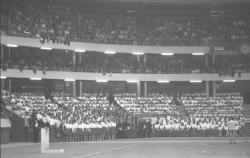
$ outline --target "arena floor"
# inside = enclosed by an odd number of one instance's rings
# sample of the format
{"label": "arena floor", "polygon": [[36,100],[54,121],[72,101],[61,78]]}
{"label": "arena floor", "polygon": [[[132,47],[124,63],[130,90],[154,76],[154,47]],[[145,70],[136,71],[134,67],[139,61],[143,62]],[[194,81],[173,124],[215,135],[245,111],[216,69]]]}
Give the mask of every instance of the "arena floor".
{"label": "arena floor", "polygon": [[250,158],[250,137],[247,138],[237,138],[237,144],[229,144],[228,138],[148,138],[140,139],[122,140],[82,142],[56,143],[51,143],[51,148],[55,149],[59,149],[63,148],[65,151],[63,153],[40,154],[40,144],[20,143],[13,143],[9,144],[1,145],[1,158],[206,158],[210,157],[217,158]]}

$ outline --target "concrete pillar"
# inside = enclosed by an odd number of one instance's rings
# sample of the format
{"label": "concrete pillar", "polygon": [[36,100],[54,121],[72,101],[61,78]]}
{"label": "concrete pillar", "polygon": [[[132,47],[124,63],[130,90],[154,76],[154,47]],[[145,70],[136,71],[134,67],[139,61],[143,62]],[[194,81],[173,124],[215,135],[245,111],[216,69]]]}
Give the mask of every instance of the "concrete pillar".
{"label": "concrete pillar", "polygon": [[79,57],[79,63],[83,62],[82,61],[82,54],[80,52]]}
{"label": "concrete pillar", "polygon": [[205,67],[208,67],[209,65],[209,54],[206,54],[205,57]]}
{"label": "concrete pillar", "polygon": [[139,80],[137,83],[137,96],[141,96],[141,82]]}
{"label": "concrete pillar", "polygon": [[212,81],[212,88],[213,88],[212,92],[214,92],[212,94],[213,98],[216,94],[216,81]]}
{"label": "concrete pillar", "polygon": [[144,55],[144,64],[148,63],[147,62],[147,57],[145,53]]}
{"label": "concrete pillar", "polygon": [[7,49],[9,50],[8,55],[9,53],[9,60],[11,60],[11,54],[10,47]]}
{"label": "concrete pillar", "polygon": [[73,50],[73,58],[72,60],[73,64],[74,69],[76,65],[76,54]]}
{"label": "concrete pillar", "polygon": [[12,92],[12,82],[11,84],[12,80],[10,79],[8,79],[9,83],[8,81],[8,91],[11,92]]}
{"label": "concrete pillar", "polygon": [[[215,54],[214,53],[210,54],[212,55],[211,60],[211,64],[213,68],[214,68],[216,58],[215,60]],[[213,71],[213,73],[215,73],[215,68]]]}
{"label": "concrete pillar", "polygon": [[76,97],[76,81],[73,81],[72,84],[72,96],[75,97]]}
{"label": "concrete pillar", "polygon": [[213,53],[212,52],[211,56],[212,54],[211,59],[212,64],[216,63],[215,62],[215,54]]}
{"label": "concrete pillar", "polygon": [[140,62],[140,55],[137,55],[137,61]]}
{"label": "concrete pillar", "polygon": [[82,96],[83,83],[83,81],[80,81],[79,86],[79,96]]}
{"label": "concrete pillar", "polygon": [[206,94],[207,98],[209,95],[209,87],[210,89],[209,85],[209,81],[205,81],[205,86],[206,92],[205,90]]}
{"label": "concrete pillar", "polygon": [[1,79],[1,90],[4,90],[5,88],[5,80],[7,79]]}
{"label": "concrete pillar", "polygon": [[144,97],[147,97],[148,92],[147,91],[147,82],[144,82]]}
{"label": "concrete pillar", "polygon": [[4,60],[4,56],[3,45],[1,45],[1,59]]}

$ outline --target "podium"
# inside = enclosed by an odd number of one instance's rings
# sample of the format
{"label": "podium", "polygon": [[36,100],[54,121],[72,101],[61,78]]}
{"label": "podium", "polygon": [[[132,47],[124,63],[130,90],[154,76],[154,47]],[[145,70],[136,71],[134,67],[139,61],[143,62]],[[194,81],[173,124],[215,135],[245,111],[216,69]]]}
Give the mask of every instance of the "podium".
{"label": "podium", "polygon": [[41,130],[41,153],[64,153],[64,149],[50,149],[49,136],[49,127],[42,127]]}

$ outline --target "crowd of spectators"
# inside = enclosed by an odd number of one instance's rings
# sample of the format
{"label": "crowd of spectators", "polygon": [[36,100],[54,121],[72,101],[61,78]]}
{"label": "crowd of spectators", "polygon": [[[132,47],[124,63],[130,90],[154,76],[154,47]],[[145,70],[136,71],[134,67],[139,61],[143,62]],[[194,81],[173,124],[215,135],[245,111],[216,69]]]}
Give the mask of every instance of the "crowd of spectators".
{"label": "crowd of spectators", "polygon": [[7,47],[3,46],[3,56],[1,59],[1,67],[4,71],[9,68],[19,69],[21,71],[25,69],[30,69],[34,71],[41,70],[45,73],[48,71],[68,71],[85,72],[108,73],[137,73],[160,74],[192,73],[217,73],[221,76],[225,75],[230,76],[241,76],[241,73],[250,72],[250,67],[249,62],[250,58],[250,54],[224,55],[215,55],[215,64],[205,64],[206,57],[202,56],[194,56],[181,54],[172,56],[163,56],[159,54],[146,54],[145,61],[143,56],[139,57],[139,61],[137,56],[126,53],[118,53],[114,55],[109,55],[99,52],[88,52],[80,54],[76,53],[74,61],[73,56],[73,52],[68,50],[54,50],[47,51],[36,48],[22,47],[14,48],[9,51]]}
{"label": "crowd of spectators", "polygon": [[[230,119],[230,117],[223,116],[223,117],[208,116],[190,117],[184,118],[184,119],[180,117],[171,117],[167,116],[169,117],[164,117],[158,118],[155,124],[155,129],[158,130],[219,130],[219,136],[220,136],[224,135],[222,131],[227,131],[228,129],[228,122]],[[241,130],[242,127],[244,127],[245,123],[244,117],[238,117],[237,116],[236,121],[239,122],[239,127],[238,125],[237,130]]]}
{"label": "crowd of spectators", "polygon": [[250,72],[250,55],[248,54],[238,54],[236,55],[230,55],[226,56],[224,55],[220,55],[216,56],[215,61],[215,63],[214,68],[216,72],[219,72],[220,76],[237,76],[241,76],[241,73],[246,72]]}
{"label": "crowd of spectators", "polygon": [[149,94],[149,96],[147,97],[137,97],[135,93],[126,93],[122,94],[116,94],[115,97],[116,100],[119,105],[128,111],[134,114],[139,115],[144,117],[148,116],[146,117],[169,115],[179,115],[179,113],[176,109],[176,106],[174,102],[173,104],[173,98],[171,97],[160,95]]}
{"label": "crowd of spectators", "polygon": [[99,12],[93,12],[82,10],[71,10],[64,8],[57,8],[50,6],[32,6],[28,4],[21,5],[5,5],[6,8],[1,16],[1,30],[6,32],[6,34],[14,36],[22,36],[35,37],[40,38],[41,43],[48,42],[70,44],[70,41],[77,41],[113,44],[144,45],[207,45],[211,43],[225,43],[249,41],[250,21],[249,17],[235,16],[225,16],[215,19],[208,16],[203,16],[199,15],[195,16],[180,15],[176,16],[161,16],[152,14],[152,16],[134,15],[130,15],[125,13]]}
{"label": "crowd of spectators", "polygon": [[70,16],[65,9],[56,9],[49,6],[41,5],[37,6],[25,5],[24,6],[16,5],[5,5],[1,15],[1,26],[2,30],[6,32],[6,34],[13,36],[17,36],[32,37],[38,38],[43,43],[48,42],[59,43],[63,43],[66,45],[70,45],[70,32],[72,28],[72,22]]}
{"label": "crowd of spectators", "polygon": [[41,70],[45,73],[50,70],[59,71],[72,71],[73,69],[72,57],[72,53],[66,52],[65,51],[53,50],[53,53],[52,53],[45,51],[41,51],[38,49],[34,49],[26,47],[21,47],[16,50],[12,50],[14,51],[10,53],[10,57],[6,51],[4,54],[3,60],[1,64],[2,69],[6,71],[7,68],[18,69],[21,71],[28,69],[33,70],[35,74],[37,70]]}
{"label": "crowd of spectators", "polygon": [[92,94],[83,94],[82,96],[75,98],[67,96],[54,96],[53,100],[47,100],[44,96],[39,94],[23,93],[9,93],[6,91],[2,91],[2,99],[6,106],[12,111],[20,116],[24,118],[30,118],[34,111],[37,115],[36,116],[38,120],[41,120],[45,123],[49,123],[52,127],[52,125],[59,126],[62,124],[67,128],[77,128],[86,129],[93,128],[112,127],[116,127],[116,122],[119,117],[119,109],[112,105],[110,105],[105,96],[101,96]]}
{"label": "crowd of spectators", "polygon": [[120,53],[115,55],[108,55],[101,53],[95,52],[91,52],[83,54],[76,54],[75,67],[73,61],[73,53],[69,51],[57,50],[46,51],[35,48],[21,47],[16,49],[11,50],[10,54],[6,47],[3,53],[4,53],[1,65],[2,69],[5,70],[9,68],[19,69],[21,71],[25,69],[30,69],[34,71],[41,70],[45,73],[47,71],[68,71],[87,72],[110,73],[157,73],[161,74],[170,73],[201,73],[208,72],[208,70],[205,66],[204,57],[200,57],[194,58],[189,55],[178,55],[171,57],[163,57],[160,55],[154,54],[147,55],[147,60],[138,60],[137,57],[131,54],[124,54]]}
{"label": "crowd of spectators", "polygon": [[181,100],[185,108],[185,109],[190,116],[195,116],[193,117],[200,116],[224,116],[228,117],[235,116],[242,116],[243,108],[243,97],[236,93],[222,93],[224,94],[217,95],[214,97],[208,97],[203,94],[194,94],[196,95],[187,94],[181,97]]}
{"label": "crowd of spectators", "polygon": [[[225,135],[225,131],[227,131],[227,124],[231,117],[234,117],[239,123],[238,129],[241,130],[245,123],[242,113],[242,97],[236,93],[226,93],[220,94],[212,98],[210,97],[205,97],[204,94],[185,94],[178,100],[182,101],[188,114],[187,116],[182,116],[176,109],[175,101],[173,103],[173,97],[159,94],[151,94],[146,97],[136,97],[136,94],[129,93],[117,94],[114,95],[114,100],[116,101],[117,105],[108,101],[107,95],[102,93],[94,94],[84,94],[81,96],[75,97],[71,97],[67,95],[55,94],[52,100],[48,100],[40,94],[22,93],[10,93],[7,91],[2,91],[2,101],[6,108],[24,118],[30,118],[35,112],[37,119],[49,124],[57,126],[64,125],[68,129],[83,129],[115,127],[119,125],[123,122],[121,118],[122,113],[126,111],[127,118],[124,120],[127,124],[126,128],[131,129],[129,122],[134,122],[134,118],[146,118],[153,125],[155,130],[168,130],[172,131],[185,130],[219,130],[219,136]],[[124,111],[123,111],[118,107],[122,107]]]}

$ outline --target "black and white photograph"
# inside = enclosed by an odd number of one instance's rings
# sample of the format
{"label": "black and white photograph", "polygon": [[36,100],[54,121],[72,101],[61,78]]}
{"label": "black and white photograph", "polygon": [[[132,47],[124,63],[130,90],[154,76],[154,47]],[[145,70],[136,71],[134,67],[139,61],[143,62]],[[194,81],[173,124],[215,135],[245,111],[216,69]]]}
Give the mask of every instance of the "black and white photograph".
{"label": "black and white photograph", "polygon": [[0,0],[0,26],[1,65],[0,69],[1,91],[0,106],[1,112],[0,129],[1,139],[0,158],[250,158],[250,0]]}

